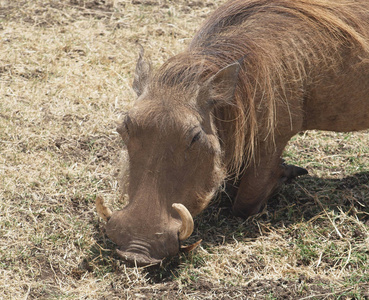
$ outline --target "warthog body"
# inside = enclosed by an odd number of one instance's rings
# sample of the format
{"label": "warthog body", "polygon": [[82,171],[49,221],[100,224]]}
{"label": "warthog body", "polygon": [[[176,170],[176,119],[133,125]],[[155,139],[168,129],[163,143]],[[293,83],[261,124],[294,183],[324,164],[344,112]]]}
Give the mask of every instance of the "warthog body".
{"label": "warthog body", "polygon": [[192,217],[203,210],[225,180],[236,178],[239,183],[232,210],[236,215],[245,217],[256,213],[281,183],[306,173],[304,169],[284,164],[280,157],[288,141],[298,132],[312,129],[338,131],[354,131],[369,128],[369,0],[233,0],[220,7],[203,25],[185,51],[168,60],[154,75],[141,53],[136,69],[134,88],[138,96],[134,106],[126,115],[118,131],[126,144],[129,156],[129,204],[123,210],[112,213],[99,197],[97,204],[99,214],[107,220],[106,233],[119,247],[118,252],[124,259],[142,265],[159,263],[165,257],[175,255],[179,250],[179,240],[187,238],[191,234],[193,226]]}

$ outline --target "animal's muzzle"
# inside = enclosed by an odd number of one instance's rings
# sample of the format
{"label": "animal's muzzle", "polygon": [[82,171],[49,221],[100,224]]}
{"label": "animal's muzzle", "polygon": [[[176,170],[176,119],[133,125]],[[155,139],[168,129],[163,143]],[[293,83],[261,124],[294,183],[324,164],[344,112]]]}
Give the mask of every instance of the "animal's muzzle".
{"label": "animal's muzzle", "polygon": [[163,260],[153,258],[146,254],[141,252],[138,252],[122,251],[118,249],[116,250],[119,256],[125,261],[133,265],[141,267],[143,266],[156,265],[160,264]]}
{"label": "animal's muzzle", "polygon": [[139,240],[135,240],[134,242],[132,241],[127,248],[123,251],[119,249],[117,249],[117,251],[118,255],[125,261],[134,265],[141,266],[155,265],[160,264],[162,260],[154,258],[150,255],[150,244],[145,241]]}

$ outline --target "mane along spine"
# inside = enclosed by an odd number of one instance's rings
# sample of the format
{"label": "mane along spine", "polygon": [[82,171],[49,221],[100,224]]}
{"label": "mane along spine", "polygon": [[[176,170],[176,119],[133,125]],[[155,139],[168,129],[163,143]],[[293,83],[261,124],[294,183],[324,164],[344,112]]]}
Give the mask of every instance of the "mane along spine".
{"label": "mane along spine", "polygon": [[194,83],[204,81],[223,67],[236,61],[244,60],[233,102],[214,111],[214,118],[224,150],[224,160],[230,174],[237,176],[251,161],[257,161],[256,145],[263,143],[273,147],[276,130],[278,108],[283,107],[290,115],[292,129],[292,114],[289,107],[290,97],[302,97],[306,89],[319,79],[321,70],[333,70],[339,68],[345,53],[349,52],[353,55],[365,53],[364,57],[368,58],[369,48],[368,36],[369,20],[368,4],[364,1],[344,0],[234,0],[223,5],[203,24],[186,51],[168,60],[160,69],[153,81],[157,88],[166,85],[179,92],[197,89]]}

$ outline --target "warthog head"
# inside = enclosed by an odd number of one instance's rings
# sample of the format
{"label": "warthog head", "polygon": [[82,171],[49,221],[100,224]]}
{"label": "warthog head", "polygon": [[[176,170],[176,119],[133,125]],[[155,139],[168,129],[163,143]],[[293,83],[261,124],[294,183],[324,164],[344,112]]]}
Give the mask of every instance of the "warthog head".
{"label": "warthog head", "polygon": [[227,101],[233,96],[238,75],[239,63],[233,64],[207,76],[203,81],[183,83],[183,72],[179,74],[179,79],[170,73],[170,65],[159,70],[157,76],[151,76],[149,64],[143,60],[141,53],[136,69],[136,74],[133,86],[138,98],[133,107],[125,114],[123,122],[117,129],[127,147],[129,159],[129,184],[128,188],[129,204],[122,210],[112,213],[103,203],[101,198],[97,198],[97,208],[99,215],[107,221],[106,233],[118,246],[117,252],[124,260],[141,265],[159,264],[163,258],[177,254],[180,248],[180,241],[189,237],[193,230],[193,217],[205,208],[223,181],[225,175],[222,163],[222,149],[213,120],[212,112],[218,102]]}

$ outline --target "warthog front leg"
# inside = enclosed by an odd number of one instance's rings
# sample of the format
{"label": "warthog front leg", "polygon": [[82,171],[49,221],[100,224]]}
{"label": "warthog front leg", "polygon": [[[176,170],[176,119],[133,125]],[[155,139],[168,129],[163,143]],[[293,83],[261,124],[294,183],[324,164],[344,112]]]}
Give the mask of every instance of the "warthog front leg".
{"label": "warthog front leg", "polygon": [[268,159],[263,159],[258,165],[252,165],[246,169],[244,174],[241,179],[239,185],[236,198],[233,207],[233,211],[236,216],[246,217],[258,213],[266,202],[279,188],[284,183],[288,183],[297,177],[309,173],[306,169],[296,166],[286,164],[284,160],[280,158],[280,156],[275,155]]}

